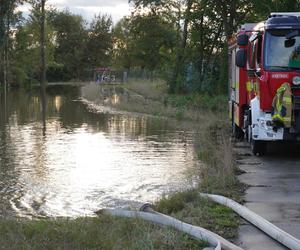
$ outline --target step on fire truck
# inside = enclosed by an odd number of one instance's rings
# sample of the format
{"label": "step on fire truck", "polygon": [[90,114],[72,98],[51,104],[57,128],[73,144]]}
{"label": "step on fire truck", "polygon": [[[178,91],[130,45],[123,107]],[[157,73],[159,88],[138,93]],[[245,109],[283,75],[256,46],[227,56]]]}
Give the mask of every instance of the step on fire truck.
{"label": "step on fire truck", "polygon": [[300,141],[300,12],[296,13],[272,13],[266,21],[259,23],[249,23],[242,25],[234,38],[229,41],[229,67],[230,97],[229,105],[232,124],[232,128],[234,136],[241,139],[245,137],[250,143],[252,151],[255,155],[262,155],[266,153],[268,143],[274,141]]}

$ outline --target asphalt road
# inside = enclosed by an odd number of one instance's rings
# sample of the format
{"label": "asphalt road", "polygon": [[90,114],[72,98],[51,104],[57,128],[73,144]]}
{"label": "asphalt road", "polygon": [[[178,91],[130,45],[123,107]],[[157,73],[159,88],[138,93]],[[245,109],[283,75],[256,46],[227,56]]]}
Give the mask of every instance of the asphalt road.
{"label": "asphalt road", "polygon": [[[250,149],[246,143],[237,143],[235,150],[237,151],[238,157],[238,164],[241,170],[246,171],[238,177],[243,182],[249,185],[244,197],[245,201],[244,205],[288,233],[299,239],[300,239],[300,144],[274,144],[269,146],[268,155],[263,157],[258,157],[250,155]],[[237,243],[246,250],[268,250],[287,249],[270,238],[258,229],[244,221],[240,227],[239,231],[239,235]]]}

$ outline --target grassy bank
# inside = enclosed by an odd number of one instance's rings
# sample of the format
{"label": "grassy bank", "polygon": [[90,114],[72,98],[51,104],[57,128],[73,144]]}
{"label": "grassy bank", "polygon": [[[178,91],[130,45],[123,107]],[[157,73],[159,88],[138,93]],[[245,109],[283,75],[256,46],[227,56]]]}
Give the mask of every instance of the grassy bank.
{"label": "grassy bank", "polygon": [[28,220],[0,219],[0,249],[73,249],[135,249],[137,250],[142,249],[199,249],[207,245],[202,242],[198,242],[189,238],[185,235],[174,230],[159,227],[152,224],[137,220],[119,218],[115,218],[108,216],[102,216],[95,218],[82,218],[74,220],[70,220],[64,219],[32,221]]}
{"label": "grassy bank", "polygon": [[[201,180],[198,186],[192,190],[185,191],[166,196],[155,204],[156,210],[170,215],[189,223],[207,228],[229,239],[234,239],[236,235],[239,219],[231,210],[199,197],[198,192],[205,192],[222,194],[239,200],[243,187],[236,181],[234,162],[228,126],[226,119],[226,105],[225,98],[221,96],[210,96],[197,94],[177,96],[168,94],[164,82],[142,82],[134,81],[123,86],[136,93],[138,97],[131,103],[118,107],[130,111],[140,112],[175,118],[179,125],[186,126],[183,121],[188,121],[197,131],[197,148],[199,159],[206,164],[192,174],[198,175]],[[0,219],[0,246],[4,249],[201,249],[207,245],[203,242],[199,242],[181,233],[169,228],[161,227],[139,220],[117,218],[101,215],[95,218],[81,218],[74,220],[61,218],[50,220],[30,220]]]}

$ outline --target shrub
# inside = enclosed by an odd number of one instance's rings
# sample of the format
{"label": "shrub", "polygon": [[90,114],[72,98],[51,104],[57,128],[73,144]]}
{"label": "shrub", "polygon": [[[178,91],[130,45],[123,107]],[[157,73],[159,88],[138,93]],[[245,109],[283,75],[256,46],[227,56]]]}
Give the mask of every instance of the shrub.
{"label": "shrub", "polygon": [[27,79],[27,75],[23,69],[19,67],[12,67],[9,72],[8,78],[11,86],[22,86],[26,83]]}
{"label": "shrub", "polygon": [[52,64],[48,66],[47,71],[47,79],[49,82],[66,81],[72,80],[70,76],[72,76],[71,72],[69,72],[69,71],[64,65],[60,64]]}

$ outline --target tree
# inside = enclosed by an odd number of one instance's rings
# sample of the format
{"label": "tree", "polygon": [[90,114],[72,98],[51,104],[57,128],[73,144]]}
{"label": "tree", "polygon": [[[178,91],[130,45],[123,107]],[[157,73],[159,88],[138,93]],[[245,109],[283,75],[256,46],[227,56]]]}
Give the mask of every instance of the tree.
{"label": "tree", "polygon": [[45,8],[46,0],[33,0],[32,5],[35,11],[36,17],[37,17],[40,30],[39,36],[40,40],[39,39],[40,53],[40,64],[39,62],[40,68],[39,75],[41,96],[42,112],[43,131],[43,135],[45,136],[46,128],[46,57],[45,53],[46,47],[46,32],[45,28],[46,22],[46,13]]}
{"label": "tree", "polygon": [[168,50],[171,51],[175,45],[175,41],[176,37],[172,25],[164,21],[160,16],[151,13],[143,15],[140,15],[132,17],[131,30],[132,35],[134,43],[133,44],[133,56],[136,64],[152,72],[157,69],[163,67],[165,57]]}
{"label": "tree", "polygon": [[185,70],[186,60],[186,51],[188,44],[189,35],[192,9],[194,5],[197,1],[195,0],[133,0],[136,9],[135,13],[142,13],[143,10],[148,9],[152,16],[162,16],[163,20],[170,25],[173,29],[177,31],[175,49],[174,48],[175,55],[171,61],[172,65],[172,71],[171,75],[168,79],[169,86],[169,90],[171,93],[178,92],[182,90],[182,75]]}
{"label": "tree", "polygon": [[60,11],[53,10],[49,17],[49,22],[52,26],[55,31],[55,45],[54,56],[55,66],[62,68],[60,69],[62,80],[80,79],[83,74],[86,67],[86,52],[85,50],[88,37],[88,32],[85,28],[86,23],[81,16],[72,14],[68,11],[58,12]]}
{"label": "tree", "polygon": [[40,39],[41,55],[41,85],[43,94],[45,93],[46,75],[46,66],[45,47],[45,39],[46,41],[45,35],[46,37],[45,28],[45,6],[46,0],[41,0],[41,17],[40,21],[41,31]]}
{"label": "tree", "polygon": [[181,82],[179,82],[178,75],[179,75],[181,70],[182,70],[182,65],[184,65],[184,57],[187,44],[188,34],[188,28],[190,21],[191,12],[192,4],[193,4],[192,0],[187,0],[187,5],[185,10],[184,21],[183,29],[182,34],[182,38],[180,44],[178,48],[175,64],[172,74],[172,78],[171,78],[169,83],[170,87],[169,91],[172,93],[177,93],[181,90]]}
{"label": "tree", "polygon": [[20,4],[23,2],[20,0],[3,0],[1,1],[0,10],[0,54],[1,62],[0,68],[1,70],[0,83],[2,82],[4,86],[5,89],[8,83],[9,65],[9,54],[11,25],[16,21],[17,14],[13,12],[19,3]]}
{"label": "tree", "polygon": [[113,63],[116,68],[126,69],[128,72],[134,65],[134,60],[133,56],[134,52],[133,50],[134,42],[133,34],[131,32],[132,19],[128,17],[124,17],[117,23],[113,29],[113,41],[114,47],[112,57],[113,55]]}
{"label": "tree", "polygon": [[298,0],[272,0],[274,1],[266,0],[252,0],[254,12],[253,10],[253,17],[254,17],[256,21],[264,20],[271,12],[294,12],[299,10],[300,8],[300,1]]}
{"label": "tree", "polygon": [[91,23],[88,35],[88,39],[85,51],[85,56],[87,60],[89,67],[105,67],[111,64],[113,43],[112,38],[112,18],[106,15],[102,15],[98,14],[100,15],[95,16]]}
{"label": "tree", "polygon": [[[52,25],[46,25],[44,31],[44,46],[41,46],[42,42],[41,27],[41,2],[36,2],[31,6],[33,7],[29,16],[27,20],[19,26],[14,38],[13,47],[13,52],[11,56],[11,60],[13,64],[12,68],[25,75],[24,78],[30,81],[34,79],[41,81],[45,73],[43,72],[42,68],[47,68],[49,64],[53,64],[54,42],[55,34],[51,26]],[[47,58],[47,63],[45,62],[43,67],[42,67],[43,61],[41,57],[42,48],[44,48],[44,58]],[[49,19],[49,12],[45,10],[45,20]],[[21,84],[21,81],[16,83]]]}

